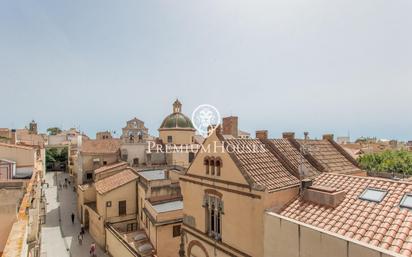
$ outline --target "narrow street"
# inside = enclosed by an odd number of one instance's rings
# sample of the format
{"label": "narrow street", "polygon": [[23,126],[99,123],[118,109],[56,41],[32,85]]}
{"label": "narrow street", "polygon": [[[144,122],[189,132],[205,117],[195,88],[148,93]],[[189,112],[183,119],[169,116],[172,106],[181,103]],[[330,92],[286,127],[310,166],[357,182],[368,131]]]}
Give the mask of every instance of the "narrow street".
{"label": "narrow street", "polygon": [[[86,257],[90,256],[89,252],[90,246],[93,240],[88,232],[85,233],[82,245],[79,245],[77,237],[81,229],[79,220],[77,216],[76,207],[76,194],[73,190],[73,186],[59,190],[58,187],[59,182],[64,183],[64,179],[69,177],[66,173],[56,172],[48,172],[45,179],[49,186],[45,191],[47,202],[47,211],[46,222],[42,227],[42,257],[64,257],[68,256],[77,257]],[[99,257],[108,257],[101,248],[97,247],[96,256]],[[74,223],[72,225],[71,217],[72,212],[76,215]]]}

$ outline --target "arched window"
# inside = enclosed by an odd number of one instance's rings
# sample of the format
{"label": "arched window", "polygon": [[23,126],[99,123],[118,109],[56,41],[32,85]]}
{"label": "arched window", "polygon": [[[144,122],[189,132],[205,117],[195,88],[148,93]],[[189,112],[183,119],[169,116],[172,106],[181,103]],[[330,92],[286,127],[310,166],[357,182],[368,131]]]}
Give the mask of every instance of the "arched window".
{"label": "arched window", "polygon": [[215,162],[213,158],[210,160],[210,173],[213,177],[215,174]]}
{"label": "arched window", "polygon": [[221,170],[222,162],[220,158],[219,158],[215,161],[216,171],[216,175],[219,176],[221,175]]}
{"label": "arched window", "polygon": [[205,194],[203,201],[203,207],[205,208],[206,224],[206,232],[208,236],[220,241],[222,236],[222,230],[221,232],[222,222],[222,214],[224,214],[224,207],[222,199],[218,196],[213,194]]}
{"label": "arched window", "polygon": [[210,163],[209,162],[209,158],[207,157],[205,157],[204,162],[205,168],[205,172],[207,176],[209,173],[209,167]]}

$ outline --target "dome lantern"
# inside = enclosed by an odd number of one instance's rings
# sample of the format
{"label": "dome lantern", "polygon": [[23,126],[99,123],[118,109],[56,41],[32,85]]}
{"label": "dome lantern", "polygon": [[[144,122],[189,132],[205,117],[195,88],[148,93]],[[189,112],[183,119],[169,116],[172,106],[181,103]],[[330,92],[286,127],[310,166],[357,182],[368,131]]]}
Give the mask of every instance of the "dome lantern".
{"label": "dome lantern", "polygon": [[180,101],[177,99],[176,100],[173,104],[173,113],[181,113],[181,109],[182,105]]}

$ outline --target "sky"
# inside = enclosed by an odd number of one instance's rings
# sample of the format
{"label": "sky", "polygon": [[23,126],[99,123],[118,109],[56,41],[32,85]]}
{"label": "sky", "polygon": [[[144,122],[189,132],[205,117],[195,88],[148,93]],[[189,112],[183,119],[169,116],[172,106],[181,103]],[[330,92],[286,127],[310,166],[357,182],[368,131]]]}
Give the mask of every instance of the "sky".
{"label": "sky", "polygon": [[199,104],[210,104],[216,107],[222,116],[239,115],[239,127],[254,134],[255,130],[268,129],[270,137],[279,137],[283,131],[294,131],[299,138],[308,130],[311,137],[319,137],[325,133],[333,133],[337,136],[373,136],[390,139],[412,140],[412,14],[412,0],[311,0],[247,0],[184,0],[142,1],[68,0],[64,1],[46,0],[0,0],[0,127],[18,128],[26,126],[33,118],[38,122],[40,130],[45,131],[48,127],[57,126],[65,128],[76,127],[93,137],[96,131],[111,130],[119,133],[129,119],[137,117],[145,122],[150,134],[155,135],[164,117],[172,112],[172,103],[177,97],[183,104],[183,112],[189,116]]}

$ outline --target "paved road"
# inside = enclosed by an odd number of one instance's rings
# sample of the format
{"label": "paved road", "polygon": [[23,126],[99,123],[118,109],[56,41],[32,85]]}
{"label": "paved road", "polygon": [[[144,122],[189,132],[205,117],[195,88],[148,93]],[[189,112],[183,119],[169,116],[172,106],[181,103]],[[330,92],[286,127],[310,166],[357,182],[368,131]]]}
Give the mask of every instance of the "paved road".
{"label": "paved road", "polygon": [[[75,221],[72,225],[71,216],[72,213],[76,214],[76,192],[73,191],[73,187],[59,190],[57,186],[59,182],[64,182],[64,178],[70,178],[66,173],[54,173],[50,172],[46,174],[46,180],[49,184],[49,188],[45,189],[46,197],[48,203],[47,208],[46,224],[42,225],[42,257],[65,257],[69,256],[76,257],[89,257],[89,247],[93,240],[90,235],[86,232],[82,245],[78,244],[77,236],[80,231],[80,223],[76,215]],[[97,247],[97,257],[107,257],[103,250]]]}

